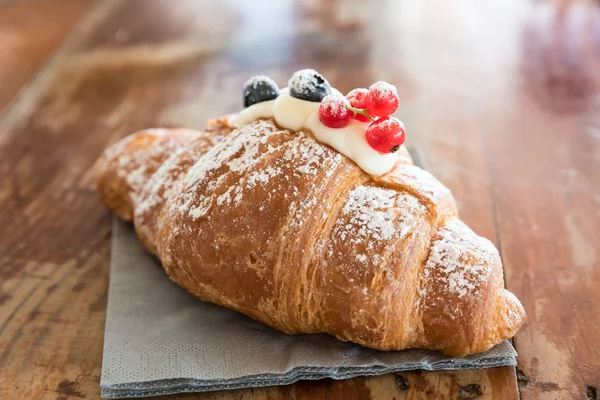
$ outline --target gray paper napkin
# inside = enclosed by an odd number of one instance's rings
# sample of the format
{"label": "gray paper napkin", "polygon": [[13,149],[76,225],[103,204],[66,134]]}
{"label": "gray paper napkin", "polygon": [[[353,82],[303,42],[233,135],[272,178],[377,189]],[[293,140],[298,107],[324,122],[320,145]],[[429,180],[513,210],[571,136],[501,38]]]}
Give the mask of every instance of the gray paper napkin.
{"label": "gray paper napkin", "polygon": [[299,380],[328,378],[341,379],[415,369],[438,370],[484,368],[516,364],[516,352],[507,340],[487,352],[462,358],[449,358],[438,352],[418,350],[394,352],[382,352],[343,342],[326,335],[309,335],[289,336],[276,331],[239,313],[198,300],[170,280],[160,265],[140,244],[132,227],[116,219],[113,224],[111,269],[101,382],[102,396],[106,398],[123,398],[289,384]]}

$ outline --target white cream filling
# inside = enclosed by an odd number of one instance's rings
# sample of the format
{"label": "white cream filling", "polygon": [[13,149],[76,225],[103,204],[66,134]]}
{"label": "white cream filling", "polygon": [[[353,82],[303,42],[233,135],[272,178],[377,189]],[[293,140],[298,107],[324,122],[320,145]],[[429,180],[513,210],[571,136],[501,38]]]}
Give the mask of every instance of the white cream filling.
{"label": "white cream filling", "polygon": [[237,116],[237,123],[239,126],[243,126],[257,119],[264,118],[269,118],[273,117],[273,107],[276,100],[269,100],[252,105],[242,110]]}
{"label": "white cream filling", "polygon": [[[298,131],[304,128],[310,129],[317,140],[330,146],[352,160],[367,173],[376,176],[384,174],[390,171],[398,159],[397,153],[381,154],[370,146],[367,141],[365,133],[371,122],[361,122],[352,118],[344,128],[331,128],[324,125],[319,119],[319,109],[320,103],[301,100],[290,96],[286,87],[276,99],[255,104],[242,110],[237,117],[237,122],[240,127],[260,118],[274,118],[279,125],[285,128]],[[336,89],[332,89],[334,93],[339,93]]]}
{"label": "white cream filling", "polygon": [[398,159],[396,153],[382,154],[372,148],[367,142],[365,133],[371,122],[361,122],[352,118],[344,128],[331,128],[326,126],[321,122],[317,111],[310,116],[306,123],[305,127],[312,131],[316,139],[323,143],[327,144],[352,160],[362,169],[369,174],[376,176],[384,174],[392,169]]}
{"label": "white cream filling", "polygon": [[320,103],[301,100],[284,93],[282,93],[277,98],[274,103],[272,110],[275,121],[281,126],[289,129],[298,131],[304,127],[308,127],[306,125],[307,120],[316,112],[318,114]]}

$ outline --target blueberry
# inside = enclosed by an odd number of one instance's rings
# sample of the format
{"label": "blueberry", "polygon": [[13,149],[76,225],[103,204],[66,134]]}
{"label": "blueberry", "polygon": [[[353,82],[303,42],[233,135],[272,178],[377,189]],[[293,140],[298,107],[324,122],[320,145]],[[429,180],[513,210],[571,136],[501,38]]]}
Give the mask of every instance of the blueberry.
{"label": "blueberry", "polygon": [[325,97],[331,93],[331,87],[328,81],[323,76],[313,69],[304,69],[294,73],[288,83],[289,92],[291,96],[299,99],[314,102],[320,102]]}
{"label": "blueberry", "polygon": [[270,78],[263,75],[254,76],[245,83],[243,91],[244,103],[244,107],[248,107],[254,104],[274,99],[278,97],[280,92],[277,84]]}

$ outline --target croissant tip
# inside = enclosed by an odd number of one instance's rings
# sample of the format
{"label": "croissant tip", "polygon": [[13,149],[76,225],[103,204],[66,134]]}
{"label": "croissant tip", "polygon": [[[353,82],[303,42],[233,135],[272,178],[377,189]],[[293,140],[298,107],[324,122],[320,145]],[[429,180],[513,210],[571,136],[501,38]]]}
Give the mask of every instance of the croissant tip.
{"label": "croissant tip", "polygon": [[498,310],[498,328],[496,332],[496,342],[500,342],[506,339],[512,338],[525,322],[527,318],[523,305],[514,294],[504,288],[499,299]]}
{"label": "croissant tip", "polygon": [[507,307],[507,318],[513,322],[516,330],[518,330],[527,319],[526,313],[523,306],[519,300],[511,291],[505,290],[504,292],[508,306]]}

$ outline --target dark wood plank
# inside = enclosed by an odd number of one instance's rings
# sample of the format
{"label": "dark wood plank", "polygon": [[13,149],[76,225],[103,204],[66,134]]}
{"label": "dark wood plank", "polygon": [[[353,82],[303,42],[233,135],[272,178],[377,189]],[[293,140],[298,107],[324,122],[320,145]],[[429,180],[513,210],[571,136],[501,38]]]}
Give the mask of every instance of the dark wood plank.
{"label": "dark wood plank", "polygon": [[[283,83],[297,68],[311,66],[320,70],[342,91],[382,78],[398,85],[403,101],[398,114],[406,123],[411,141],[426,150],[433,172],[454,191],[463,218],[477,231],[502,246],[508,286],[523,300],[531,321],[517,337],[523,398],[570,398],[598,385],[598,299],[597,245],[598,241],[598,164],[597,45],[590,33],[580,33],[578,45],[567,50],[544,50],[552,40],[535,34],[553,35],[560,23],[548,27],[535,16],[550,14],[529,4],[511,5],[499,0],[459,6],[435,0],[430,3],[385,1],[306,2],[236,2],[135,0],[100,2],[86,18],[75,36],[0,122],[0,176],[6,177],[0,189],[0,380],[0,398],[98,398],[110,232],[108,213],[97,203],[90,166],[106,145],[137,129],[158,125],[202,127],[206,118],[238,109],[240,85],[252,74],[266,73]],[[436,373],[417,372],[345,381],[302,382],[291,386],[181,397],[201,399],[356,398],[517,398],[517,376],[511,367],[490,370]],[[597,10],[578,14],[592,16],[580,26],[597,29]],[[580,56],[574,64],[567,56],[572,50]]]}
{"label": "dark wood plank", "polygon": [[3,110],[18,92],[35,74],[44,64],[72,30],[79,21],[84,12],[89,9],[94,0],[8,0],[0,2],[0,83],[0,116]]}

